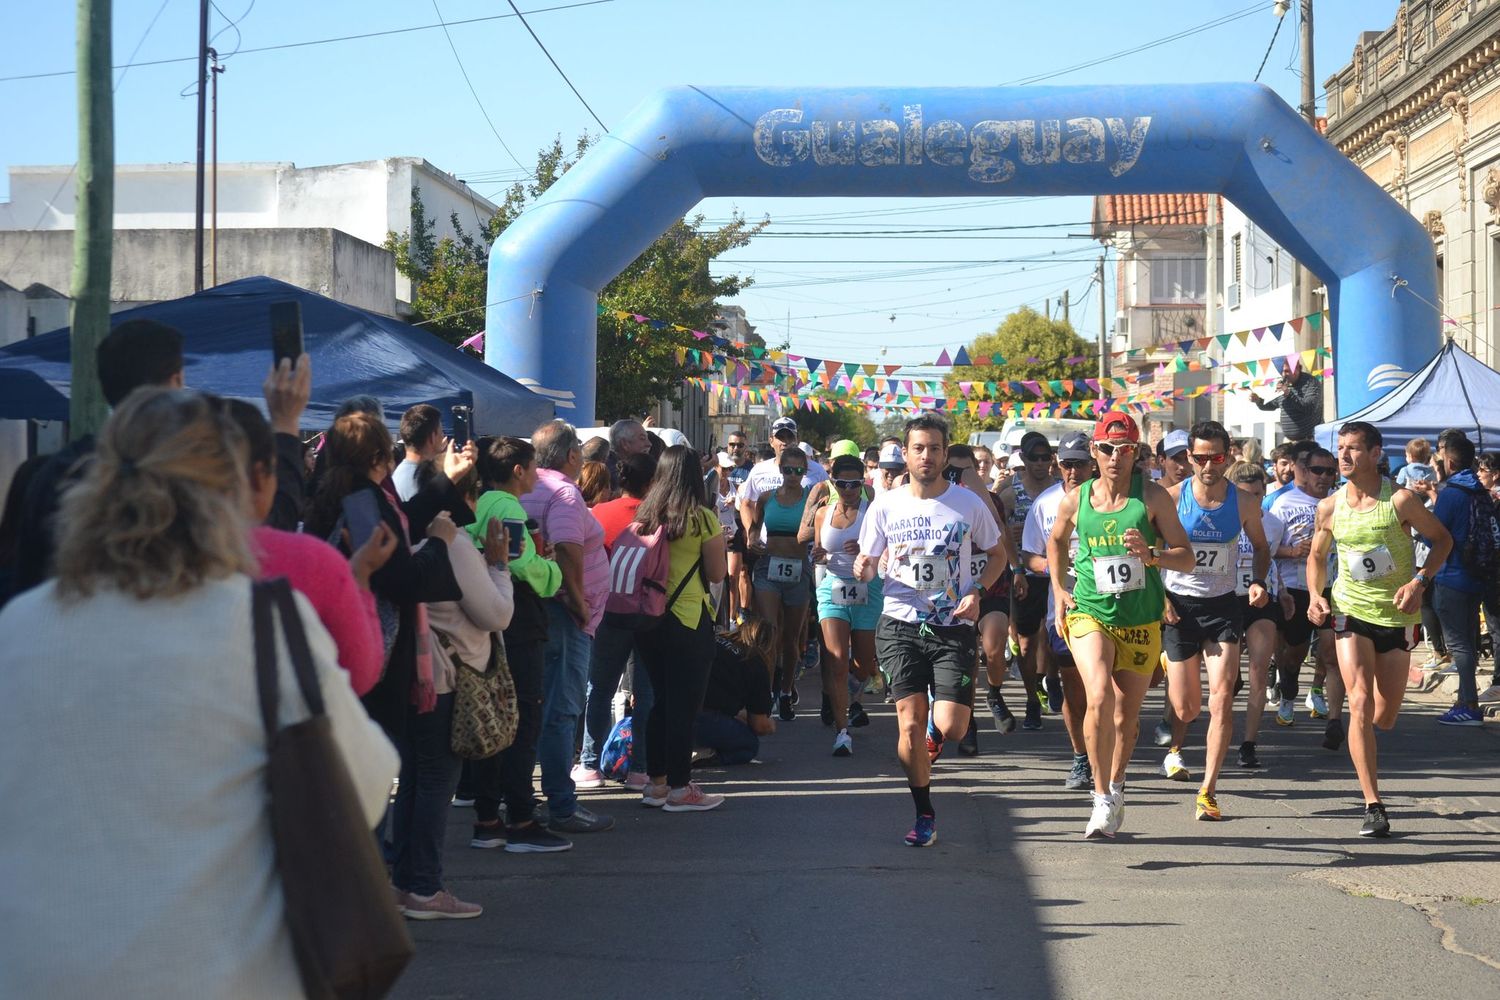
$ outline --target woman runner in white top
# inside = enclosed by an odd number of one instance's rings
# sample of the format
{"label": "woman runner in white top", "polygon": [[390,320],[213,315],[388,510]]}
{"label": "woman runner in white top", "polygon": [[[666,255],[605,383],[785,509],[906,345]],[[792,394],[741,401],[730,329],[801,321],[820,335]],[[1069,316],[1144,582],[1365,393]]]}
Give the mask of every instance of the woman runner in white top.
{"label": "woman runner in white top", "polygon": [[826,565],[826,574],[816,590],[818,616],[826,654],[823,658],[823,686],[832,711],[835,731],[834,757],[851,755],[849,677],[851,670],[860,683],[872,676],[876,665],[874,636],[883,605],[882,583],[878,577],[867,582],[856,579],[853,562],[859,553],[858,535],[870,503],[862,497],[862,466],[857,456],[840,456],[831,464],[833,501],[817,510],[802,529],[803,540],[813,542],[812,560]]}

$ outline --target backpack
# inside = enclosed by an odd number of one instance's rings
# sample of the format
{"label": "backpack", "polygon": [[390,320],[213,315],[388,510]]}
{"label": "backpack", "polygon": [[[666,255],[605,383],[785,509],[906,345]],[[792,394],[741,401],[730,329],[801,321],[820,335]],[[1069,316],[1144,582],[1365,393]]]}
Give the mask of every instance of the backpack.
{"label": "backpack", "polygon": [[1465,572],[1471,577],[1481,582],[1491,581],[1500,570],[1500,520],[1494,500],[1487,490],[1482,489],[1471,495],[1468,510],[1468,535],[1460,553],[1460,562]]}
{"label": "backpack", "polygon": [[620,719],[612,729],[600,752],[599,765],[600,770],[607,779],[624,782],[628,776],[631,754],[633,746],[633,717],[627,715]]}
{"label": "backpack", "polygon": [[642,527],[637,521],[621,531],[614,541],[610,558],[611,589],[605,608],[604,621],[613,627],[630,631],[646,631],[658,624],[670,606],[674,604],[701,563],[701,557],[683,578],[669,600],[666,588],[670,573],[670,543],[662,526],[647,534],[641,534]]}

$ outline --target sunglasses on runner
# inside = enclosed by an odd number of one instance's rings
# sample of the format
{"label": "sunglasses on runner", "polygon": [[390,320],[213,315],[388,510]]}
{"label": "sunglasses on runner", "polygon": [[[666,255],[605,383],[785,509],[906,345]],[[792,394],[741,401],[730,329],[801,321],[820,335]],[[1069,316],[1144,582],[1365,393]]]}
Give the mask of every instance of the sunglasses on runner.
{"label": "sunglasses on runner", "polygon": [[1227,461],[1228,455],[1224,453],[1212,454],[1198,454],[1194,453],[1190,455],[1193,462],[1200,465],[1220,465]]}
{"label": "sunglasses on runner", "polygon": [[839,489],[855,489],[863,486],[863,480],[857,479],[833,479],[833,485]]}
{"label": "sunglasses on runner", "polygon": [[1062,460],[1059,464],[1066,469],[1073,470],[1087,467],[1091,464],[1090,460],[1084,459],[1072,459],[1070,460]]}
{"label": "sunglasses on runner", "polygon": [[1131,442],[1124,442],[1116,444],[1095,441],[1093,445],[1100,453],[1106,457],[1112,456],[1116,450],[1128,451],[1137,448],[1136,444]]}
{"label": "sunglasses on runner", "polygon": [[801,477],[805,475],[807,470],[805,466],[781,466],[780,471],[784,477]]}
{"label": "sunglasses on runner", "polygon": [[1053,457],[1051,451],[1039,451],[1025,454],[1023,457],[1025,461],[1036,462],[1050,461]]}
{"label": "sunglasses on runner", "polygon": [[1337,471],[1336,467],[1330,466],[1308,466],[1308,471],[1314,475],[1323,476],[1330,476],[1335,475]]}

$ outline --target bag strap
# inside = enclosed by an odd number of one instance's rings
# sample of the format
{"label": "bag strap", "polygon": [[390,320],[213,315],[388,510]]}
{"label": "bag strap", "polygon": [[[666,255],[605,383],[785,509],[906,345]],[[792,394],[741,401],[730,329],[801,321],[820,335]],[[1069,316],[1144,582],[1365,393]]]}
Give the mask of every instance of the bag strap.
{"label": "bag strap", "polygon": [[278,675],[272,615],[272,598],[268,583],[256,582],[252,584],[252,619],[258,698],[263,725],[268,738],[273,738],[278,730]]}
{"label": "bag strap", "polygon": [[695,573],[700,570],[702,563],[702,556],[700,550],[700,555],[691,568],[684,576],[670,596],[666,604],[666,607],[669,611],[674,605]]}
{"label": "bag strap", "polygon": [[290,585],[284,578],[273,582],[273,589],[287,641],[296,678],[310,716],[315,717],[325,715],[325,707],[310,648],[300,613],[297,608]]}

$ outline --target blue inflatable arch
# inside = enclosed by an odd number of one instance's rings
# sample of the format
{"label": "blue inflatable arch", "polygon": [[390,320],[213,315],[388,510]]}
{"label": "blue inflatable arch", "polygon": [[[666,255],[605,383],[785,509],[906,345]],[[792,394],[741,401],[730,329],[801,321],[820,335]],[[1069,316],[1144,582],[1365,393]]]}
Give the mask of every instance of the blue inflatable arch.
{"label": "blue inflatable arch", "polygon": [[[1418,222],[1266,87],[1251,84],[1054,88],[771,89],[679,87],[660,92],[643,103],[502,234],[491,254],[486,360],[559,403],[559,414],[587,426],[595,420],[597,292],[701,198],[720,196],[999,196],[1220,192],[1328,285],[1332,314],[1338,411],[1352,413],[1381,396],[1379,365],[1416,372],[1440,346],[1439,317],[1423,300],[1435,301],[1436,267],[1431,240]],[[1414,294],[1394,294],[1397,274]]]}

